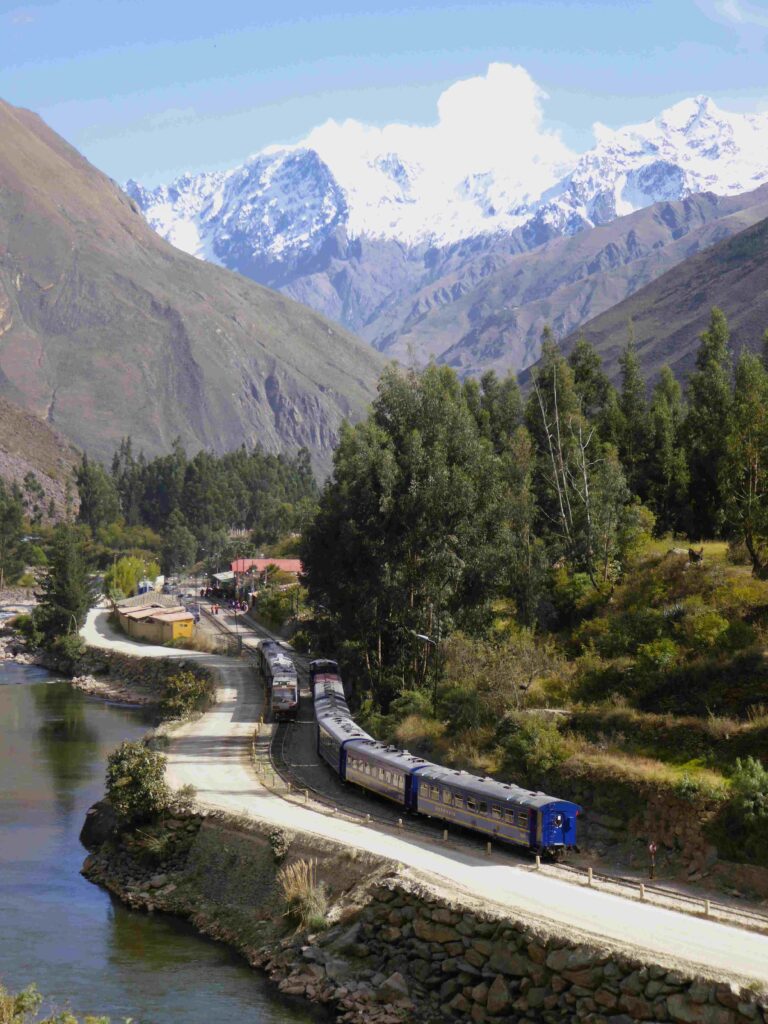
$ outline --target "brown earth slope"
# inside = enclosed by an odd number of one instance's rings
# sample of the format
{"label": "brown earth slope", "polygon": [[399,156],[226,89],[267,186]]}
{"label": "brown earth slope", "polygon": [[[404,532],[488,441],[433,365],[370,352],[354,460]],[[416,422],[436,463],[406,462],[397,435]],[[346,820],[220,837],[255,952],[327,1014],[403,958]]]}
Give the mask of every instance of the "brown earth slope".
{"label": "brown earth slope", "polygon": [[[593,343],[603,359],[607,371],[614,379],[618,377],[618,359],[627,339],[628,321],[632,321],[637,347],[645,373],[652,382],[663,364],[668,363],[679,378],[684,379],[693,367],[700,334],[706,327],[712,305],[722,307],[728,319],[735,353],[744,347],[759,349],[768,323],[768,218],[682,263],[636,293],[586,324],[582,332]],[[567,352],[575,342],[576,334],[563,343]]]}
{"label": "brown earth slope", "polygon": [[44,493],[44,497],[40,502],[46,518],[52,500],[56,519],[63,515],[66,509],[67,483],[71,486],[70,500],[76,504],[76,488],[74,484],[74,469],[79,460],[78,454],[72,445],[47,424],[31,414],[0,397],[0,479],[22,485],[27,473],[33,473]]}
{"label": "brown earth slope", "polygon": [[86,451],[107,458],[121,437],[129,434],[149,455],[165,451],[177,435],[190,450],[205,447],[220,451],[256,441],[272,452],[308,446],[319,469],[327,468],[342,418],[359,418],[372,397],[382,358],[343,329],[289,299],[230,272],[186,256],[158,238],[121,190],[33,114],[0,101],[0,394],[42,417]]}
{"label": "brown earth slope", "polygon": [[473,256],[468,243],[444,260],[435,279],[380,310],[375,320],[363,328],[360,333],[386,354],[405,361],[423,361],[430,356],[455,367],[462,375],[479,374],[490,367],[502,373],[524,369],[538,359],[542,329],[548,323],[558,337],[563,337],[647,285],[674,266],[768,216],[768,185],[752,192],[729,198],[706,193],[675,202],[659,203],[598,228],[555,239],[528,252],[502,252],[502,239],[490,242]]}

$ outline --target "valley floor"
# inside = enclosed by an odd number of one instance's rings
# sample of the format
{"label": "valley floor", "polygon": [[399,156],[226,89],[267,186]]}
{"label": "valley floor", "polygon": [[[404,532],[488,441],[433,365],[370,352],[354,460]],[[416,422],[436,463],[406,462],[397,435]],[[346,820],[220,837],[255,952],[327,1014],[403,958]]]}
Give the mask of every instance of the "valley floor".
{"label": "valley floor", "polygon": [[406,870],[476,900],[513,910],[520,919],[536,920],[569,933],[652,958],[656,962],[768,985],[768,936],[747,932],[579,886],[537,872],[528,864],[512,864],[462,851],[441,849],[435,842],[390,833],[378,827],[371,828],[283,800],[260,783],[251,763],[250,746],[262,708],[260,691],[251,668],[243,661],[134,643],[118,634],[108,623],[106,611],[93,609],[82,632],[88,645],[142,656],[194,658],[217,670],[218,681],[217,702],[209,712],[173,731],[167,753],[169,782],[175,787],[192,784],[202,805],[264,820],[278,826],[322,837],[401,863]]}

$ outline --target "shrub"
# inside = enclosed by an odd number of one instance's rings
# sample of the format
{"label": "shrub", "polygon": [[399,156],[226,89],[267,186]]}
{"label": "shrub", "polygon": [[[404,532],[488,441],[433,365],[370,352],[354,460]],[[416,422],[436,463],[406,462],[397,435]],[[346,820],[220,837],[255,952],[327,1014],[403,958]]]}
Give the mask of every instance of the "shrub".
{"label": "shrub", "polygon": [[758,759],[749,756],[745,760],[737,759],[735,769],[731,779],[731,798],[712,828],[720,853],[735,860],[768,866],[768,772]]}
{"label": "shrub", "polygon": [[195,711],[203,710],[207,705],[211,697],[213,685],[209,677],[197,674],[191,671],[180,671],[166,680],[164,684],[164,691],[160,706],[161,713],[164,718],[183,718]]}
{"label": "shrub", "polygon": [[37,585],[37,580],[35,576],[32,572],[25,572],[19,577],[18,586],[26,588],[30,588]]}
{"label": "shrub", "polygon": [[191,784],[186,784],[174,792],[171,800],[170,809],[173,813],[182,816],[190,815],[195,809],[197,793],[196,788]]}
{"label": "shrub", "polygon": [[70,661],[77,661],[85,652],[85,645],[82,639],[78,633],[70,633],[57,637],[53,642],[52,647],[54,651]]}
{"label": "shrub", "polygon": [[13,621],[13,626],[25,639],[31,646],[38,647],[42,645],[44,638],[43,633],[37,629],[33,616],[24,614],[16,617]]}
{"label": "shrub", "polygon": [[507,716],[500,728],[501,743],[504,755],[504,770],[509,773],[522,773],[535,779],[563,763],[571,752],[569,744],[560,732],[556,723],[552,718],[534,714],[516,714]]}
{"label": "shrub", "polygon": [[711,609],[703,608],[687,616],[683,624],[683,630],[687,643],[696,650],[703,651],[716,646],[728,629],[729,625],[728,621],[717,612]]}
{"label": "shrub", "polygon": [[446,729],[445,724],[431,717],[418,714],[410,714],[405,717],[394,730],[394,736],[398,744],[403,747],[417,752],[423,756],[432,755],[438,750],[442,749],[441,741],[445,734]]}
{"label": "shrub", "polygon": [[327,926],[326,918],[328,902],[325,887],[317,882],[315,859],[296,861],[279,870],[277,877],[286,905],[286,916],[303,929],[318,929]]}
{"label": "shrub", "polygon": [[662,672],[674,665],[678,657],[679,649],[676,643],[668,638],[662,638],[639,646],[637,653],[637,666],[640,671],[651,672]]}
{"label": "shrub", "polygon": [[165,781],[166,758],[140,742],[125,741],[108,756],[106,781],[108,798],[118,816],[125,824],[135,824],[154,818],[167,808],[171,797],[170,791]]}
{"label": "shrub", "polygon": [[[43,999],[35,986],[31,985],[18,993],[11,992],[0,983],[0,1024],[67,1024],[80,1024],[80,1019],[68,1012],[55,1013],[40,1020],[39,1012]],[[95,1017],[88,1015],[82,1018],[82,1024],[109,1024],[109,1018],[102,1016]]]}

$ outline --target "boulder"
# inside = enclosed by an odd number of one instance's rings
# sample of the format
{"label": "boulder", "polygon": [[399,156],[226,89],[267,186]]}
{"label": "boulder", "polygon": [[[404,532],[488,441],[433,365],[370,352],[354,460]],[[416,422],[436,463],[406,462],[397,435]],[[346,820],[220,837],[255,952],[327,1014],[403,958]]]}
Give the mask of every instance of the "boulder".
{"label": "boulder", "polygon": [[80,833],[80,841],[87,850],[92,851],[100,847],[115,834],[119,827],[119,820],[113,808],[107,799],[102,799],[96,803],[87,811],[85,821]]}

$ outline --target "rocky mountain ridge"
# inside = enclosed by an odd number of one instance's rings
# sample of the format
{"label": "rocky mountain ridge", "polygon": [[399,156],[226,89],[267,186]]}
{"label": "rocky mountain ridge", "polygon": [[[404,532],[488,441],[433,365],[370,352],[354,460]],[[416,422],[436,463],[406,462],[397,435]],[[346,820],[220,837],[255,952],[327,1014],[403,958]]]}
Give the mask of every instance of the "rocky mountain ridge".
{"label": "rocky mountain ridge", "polygon": [[[232,171],[187,175],[151,191],[130,180],[125,188],[157,232],[184,251],[234,270],[285,293],[356,332],[381,351],[418,364],[433,356],[470,374],[491,365],[518,370],[538,357],[538,336],[546,318],[564,333],[607,307],[594,302],[595,289],[578,267],[571,268],[572,282],[583,281],[569,297],[556,298],[560,286],[537,271],[547,303],[537,317],[508,318],[509,303],[494,304],[486,279],[540,264],[542,247],[613,225],[627,237],[633,227],[619,228],[625,219],[658,205],[660,218],[671,220],[667,236],[654,239],[657,250],[691,230],[675,206],[705,192],[720,198],[752,193],[768,179],[768,114],[725,113],[705,96],[678,103],[648,122],[615,130],[596,125],[596,146],[579,157],[555,146],[534,172],[520,169],[507,149],[467,157],[450,165],[437,145],[435,158],[403,128],[395,135],[351,123],[323,125],[297,146],[268,148]],[[605,291],[606,301],[620,301],[654,274],[650,260],[639,275],[622,273]],[[730,232],[724,221],[721,234],[674,250],[676,260]],[[672,264],[661,259],[658,273]]]}
{"label": "rocky mountain ridge", "polygon": [[321,473],[328,469],[342,419],[361,416],[373,395],[382,363],[376,353],[339,327],[280,294],[174,249],[147,226],[134,203],[35,115],[0,101],[0,376],[0,394],[37,415],[88,453],[108,459],[122,436],[130,435],[149,456],[167,451],[178,436],[189,451],[204,447],[220,452],[243,445],[261,444],[267,451],[294,451],[306,445]]}

